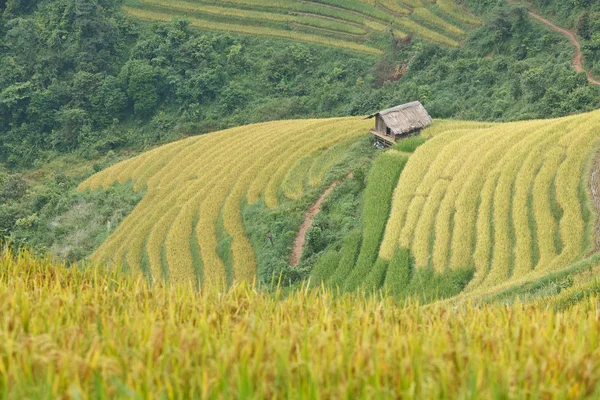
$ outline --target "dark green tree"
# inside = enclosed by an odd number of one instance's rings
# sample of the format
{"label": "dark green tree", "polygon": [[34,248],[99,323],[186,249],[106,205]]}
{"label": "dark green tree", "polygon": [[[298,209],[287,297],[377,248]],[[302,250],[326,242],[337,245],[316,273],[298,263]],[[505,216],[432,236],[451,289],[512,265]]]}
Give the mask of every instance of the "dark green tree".
{"label": "dark green tree", "polygon": [[579,19],[576,27],[578,35],[585,39],[586,40],[590,40],[592,31],[591,30],[591,24],[589,12],[585,11],[580,17]]}

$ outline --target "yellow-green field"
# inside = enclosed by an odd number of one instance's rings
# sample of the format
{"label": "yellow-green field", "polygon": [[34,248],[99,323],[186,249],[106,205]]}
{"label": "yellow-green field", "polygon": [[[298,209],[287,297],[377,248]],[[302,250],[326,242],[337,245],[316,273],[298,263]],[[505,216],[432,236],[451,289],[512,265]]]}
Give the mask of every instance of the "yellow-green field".
{"label": "yellow-green field", "polygon": [[231,252],[233,263],[231,272],[233,281],[251,281],[255,278],[257,266],[254,252],[244,230],[241,209],[244,203],[254,204],[263,199],[266,206],[271,208],[277,206],[281,198],[297,199],[306,188],[318,186],[331,167],[350,145],[367,132],[371,122],[353,118],[285,121],[246,126],[180,141],[156,149],[102,171],[81,184],[80,190],[111,186],[115,182],[135,181],[135,189],[147,188],[145,197],[94,255],[92,259],[125,264],[137,270],[143,270],[155,281],[165,278],[173,282],[195,281],[222,286],[227,283],[226,266],[217,251],[218,223],[222,221],[223,229],[232,239]]}
{"label": "yellow-green field", "polygon": [[141,19],[166,22],[176,18],[189,20],[191,26],[203,29],[288,39],[313,43],[372,54],[381,54],[385,44],[391,42],[391,31],[397,40],[412,35],[447,46],[458,46],[468,29],[479,24],[480,20],[461,6],[456,5],[452,0],[323,0],[316,1],[292,0],[227,0],[223,1],[209,0],[126,0],[124,10],[130,14]]}
{"label": "yellow-green field", "polygon": [[242,284],[224,295],[180,286],[148,285],[143,278],[105,268],[69,268],[22,253],[16,257],[0,249],[0,397],[8,399],[64,398],[73,399],[153,398],[254,399],[277,398],[315,399],[320,398],[421,398],[482,399],[507,398],[579,399],[600,397],[600,298],[591,297],[562,312],[555,312],[545,301],[534,304],[459,306],[434,305],[424,308],[413,305],[399,307],[389,298],[383,300],[353,295],[335,296],[329,292],[300,290],[288,295],[262,293]]}
{"label": "yellow-green field", "polygon": [[[386,282],[387,264],[400,249],[409,249],[418,268],[430,268],[440,273],[468,268],[474,268],[474,276],[464,292],[483,293],[561,270],[590,255],[596,215],[591,204],[588,183],[592,159],[600,139],[600,111],[566,118],[502,124],[438,121],[422,134],[430,139],[412,155],[405,154],[397,160],[409,157],[399,179],[391,204],[390,218],[368,228],[365,223],[374,224],[380,209],[372,209],[379,191],[373,187],[362,228],[367,236],[363,241],[358,265],[338,266],[344,277],[354,277],[353,284],[343,284],[348,288],[359,288],[369,274],[377,255],[384,263],[377,266],[374,288],[393,287],[395,282]],[[82,183],[80,189],[94,189],[133,180],[137,190],[146,189],[145,197],[93,256],[92,260],[122,264],[143,272],[155,282],[163,280],[222,286],[241,281],[253,281],[257,274],[257,256],[245,231],[242,211],[246,205],[260,203],[269,208],[276,208],[282,200],[296,200],[309,190],[320,185],[328,171],[353,143],[365,136],[372,123],[358,118],[285,121],[245,126],[172,143],[111,167]],[[227,265],[218,250],[219,237],[224,234],[231,237],[231,265]],[[382,241],[368,232],[382,232]],[[376,185],[378,180],[373,176],[369,184]]]}
{"label": "yellow-green field", "polygon": [[424,133],[432,138],[410,158],[401,176],[394,196],[392,209],[380,251],[380,257],[390,260],[397,248],[409,248],[414,255],[417,267],[432,267],[439,272],[470,266],[475,267],[475,275],[466,291],[486,290],[496,286],[543,275],[560,269],[590,254],[592,239],[592,228],[595,223],[588,186],[591,163],[600,139],[600,111],[561,119],[500,124],[459,123],[454,122],[440,123]]}

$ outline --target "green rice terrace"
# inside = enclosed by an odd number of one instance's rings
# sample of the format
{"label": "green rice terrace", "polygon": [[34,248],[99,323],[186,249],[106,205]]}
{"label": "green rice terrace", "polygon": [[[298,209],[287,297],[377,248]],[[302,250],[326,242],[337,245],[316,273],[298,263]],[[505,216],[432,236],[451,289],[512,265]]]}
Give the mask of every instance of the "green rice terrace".
{"label": "green rice terrace", "polygon": [[193,28],[290,39],[380,55],[391,37],[395,41],[408,40],[414,36],[450,47],[458,46],[469,29],[481,23],[479,19],[451,0],[326,0],[312,1],[290,0],[226,0],[222,1],[208,0],[173,1],[159,0],[125,0],[124,10],[132,16],[151,21],[170,21],[178,18],[188,20]]}

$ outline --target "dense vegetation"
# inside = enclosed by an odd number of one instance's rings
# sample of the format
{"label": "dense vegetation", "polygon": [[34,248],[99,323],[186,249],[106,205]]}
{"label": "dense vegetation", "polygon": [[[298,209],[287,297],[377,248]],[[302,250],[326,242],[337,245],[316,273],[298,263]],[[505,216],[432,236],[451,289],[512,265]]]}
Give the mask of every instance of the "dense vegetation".
{"label": "dense vegetation", "polygon": [[578,36],[582,43],[582,50],[587,68],[591,71],[594,76],[600,77],[600,3],[593,0],[576,0],[572,1],[552,0],[527,0],[526,4],[555,20],[561,25],[574,31]]}
{"label": "dense vegetation", "polygon": [[306,44],[293,44],[282,40],[203,33],[180,21],[169,24],[142,24],[120,13],[118,0],[68,0],[29,2],[11,0],[1,4],[0,49],[0,161],[11,167],[28,167],[52,158],[58,153],[77,151],[84,157],[95,158],[109,150],[128,148],[140,149],[146,146],[234,125],[277,119],[312,116],[357,115],[409,100],[421,99],[436,117],[500,120],[555,116],[588,110],[600,104],[600,89],[590,87],[569,65],[572,49],[564,38],[530,22],[523,10],[506,6],[485,7],[486,23],[471,31],[461,48],[451,49],[414,38],[412,44],[401,44],[381,58]]}
{"label": "dense vegetation", "polygon": [[148,286],[146,280],[108,268],[65,268],[46,260],[37,260],[25,252],[16,257],[5,251],[0,251],[0,395],[9,398],[242,398],[510,398],[514,397],[597,398],[600,393],[599,347],[598,282],[576,287],[576,291],[565,289],[559,296],[539,297],[529,304],[517,303],[509,306],[450,304],[422,308],[414,304],[401,306],[388,297],[384,299],[354,295],[337,295],[330,291],[299,290],[286,296],[279,292],[271,294],[240,285],[226,294],[207,291],[200,293],[188,287]]}

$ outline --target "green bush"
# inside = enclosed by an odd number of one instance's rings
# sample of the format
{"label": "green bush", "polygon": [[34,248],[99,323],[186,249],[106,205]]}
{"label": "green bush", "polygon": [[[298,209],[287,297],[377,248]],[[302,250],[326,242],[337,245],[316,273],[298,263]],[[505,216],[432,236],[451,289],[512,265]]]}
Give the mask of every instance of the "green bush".
{"label": "green bush", "polygon": [[396,153],[387,152],[380,155],[375,161],[368,176],[365,192],[364,207],[362,215],[363,237],[361,249],[355,268],[345,281],[345,290],[351,291],[360,287],[375,263],[380,244],[383,237],[391,206],[392,197],[400,175],[408,159],[407,157]]}

